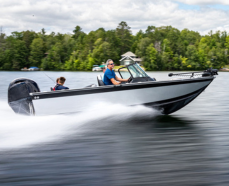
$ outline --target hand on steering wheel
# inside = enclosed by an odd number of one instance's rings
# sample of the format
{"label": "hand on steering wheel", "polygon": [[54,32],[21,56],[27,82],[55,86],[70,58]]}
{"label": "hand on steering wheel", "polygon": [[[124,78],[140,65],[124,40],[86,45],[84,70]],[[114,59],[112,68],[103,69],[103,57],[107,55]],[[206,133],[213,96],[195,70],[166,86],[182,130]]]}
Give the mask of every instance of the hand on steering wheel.
{"label": "hand on steering wheel", "polygon": [[131,83],[132,79],[131,75],[127,82],[130,83]]}

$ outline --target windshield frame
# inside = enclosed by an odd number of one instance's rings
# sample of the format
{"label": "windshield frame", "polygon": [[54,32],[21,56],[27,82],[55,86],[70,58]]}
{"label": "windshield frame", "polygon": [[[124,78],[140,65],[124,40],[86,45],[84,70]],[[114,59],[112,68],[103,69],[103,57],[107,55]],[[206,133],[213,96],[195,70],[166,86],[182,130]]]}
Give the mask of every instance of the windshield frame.
{"label": "windshield frame", "polygon": [[[132,77],[132,78],[147,78],[149,77],[146,73],[137,63],[134,63],[126,66]],[[137,74],[139,75],[136,77],[134,75],[134,73],[133,75],[131,71],[133,71],[131,70],[135,71],[136,75]]]}
{"label": "windshield frame", "polygon": [[120,71],[122,69],[126,68],[130,74],[131,78],[133,78],[132,74],[131,73],[127,67],[127,66],[123,67],[122,67],[118,69],[118,71],[122,79],[123,79],[123,77]]}
{"label": "windshield frame", "polygon": [[140,66],[138,63],[136,63],[132,65],[136,68],[137,66],[138,72],[140,69],[140,74],[141,72],[144,76],[145,77],[150,77]]}
{"label": "windshield frame", "polygon": [[[130,64],[125,66],[118,69],[118,71],[122,79],[123,79],[123,77],[120,71],[122,69],[126,68],[130,74],[130,75],[132,79],[139,78],[149,78],[150,76],[140,67],[138,63],[132,63],[134,64]],[[135,77],[131,72],[131,70],[137,71],[135,72],[140,75],[142,76]],[[132,67],[134,69],[131,69]]]}

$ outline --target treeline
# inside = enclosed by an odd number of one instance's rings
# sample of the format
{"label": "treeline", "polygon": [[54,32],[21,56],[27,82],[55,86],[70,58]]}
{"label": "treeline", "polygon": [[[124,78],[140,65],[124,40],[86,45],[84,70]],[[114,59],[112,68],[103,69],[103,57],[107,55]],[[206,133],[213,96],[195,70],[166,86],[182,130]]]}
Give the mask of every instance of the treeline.
{"label": "treeline", "polygon": [[25,67],[36,66],[48,70],[91,70],[94,64],[100,64],[110,58],[114,60],[115,64],[118,65],[122,54],[130,50],[143,60],[142,63],[146,70],[196,70],[205,69],[209,67],[220,68],[229,63],[229,56],[228,52],[229,46],[229,36],[226,31],[209,32],[208,35],[202,36],[197,32],[186,29],[181,31],[171,26],[166,26],[160,27],[150,26],[144,31],[141,30],[134,35],[132,34],[131,29],[126,22],[121,22],[116,29],[106,31],[103,27],[85,34],[80,26],[76,26],[72,34],[52,33],[48,35],[44,29],[37,33],[33,31],[13,32],[8,37],[4,33],[0,33],[0,70],[19,70]]}

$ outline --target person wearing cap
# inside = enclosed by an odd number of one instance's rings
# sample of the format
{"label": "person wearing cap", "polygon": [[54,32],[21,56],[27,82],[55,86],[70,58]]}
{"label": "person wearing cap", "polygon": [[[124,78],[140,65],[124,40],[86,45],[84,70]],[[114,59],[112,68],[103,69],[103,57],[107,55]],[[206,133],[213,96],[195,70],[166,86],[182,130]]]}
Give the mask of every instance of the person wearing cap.
{"label": "person wearing cap", "polygon": [[124,79],[117,77],[113,69],[114,67],[114,63],[112,59],[108,59],[106,63],[107,68],[104,74],[103,81],[105,85],[118,85],[122,83],[120,82],[127,82],[128,80],[129,79]]}

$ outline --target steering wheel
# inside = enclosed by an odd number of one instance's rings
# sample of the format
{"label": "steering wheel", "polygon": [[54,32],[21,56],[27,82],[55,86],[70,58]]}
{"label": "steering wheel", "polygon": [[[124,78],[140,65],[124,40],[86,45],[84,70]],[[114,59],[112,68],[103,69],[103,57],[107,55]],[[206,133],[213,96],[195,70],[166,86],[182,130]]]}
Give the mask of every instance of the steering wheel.
{"label": "steering wheel", "polygon": [[133,80],[131,76],[130,77],[127,82],[130,83],[131,83],[132,79]]}

